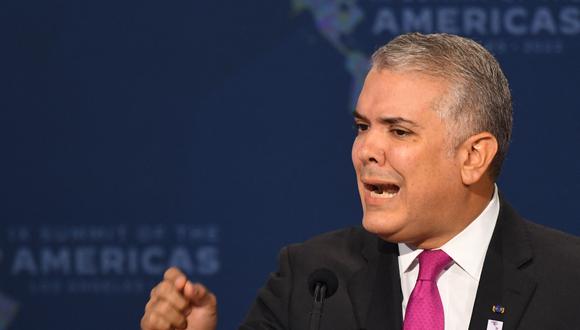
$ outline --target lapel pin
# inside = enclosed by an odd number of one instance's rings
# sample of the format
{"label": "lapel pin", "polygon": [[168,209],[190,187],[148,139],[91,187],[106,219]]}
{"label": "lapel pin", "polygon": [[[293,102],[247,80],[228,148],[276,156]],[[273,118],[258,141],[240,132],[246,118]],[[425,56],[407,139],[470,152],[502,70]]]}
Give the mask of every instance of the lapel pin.
{"label": "lapel pin", "polygon": [[505,312],[505,307],[502,306],[498,304],[492,306],[492,311],[497,314],[504,314]]}

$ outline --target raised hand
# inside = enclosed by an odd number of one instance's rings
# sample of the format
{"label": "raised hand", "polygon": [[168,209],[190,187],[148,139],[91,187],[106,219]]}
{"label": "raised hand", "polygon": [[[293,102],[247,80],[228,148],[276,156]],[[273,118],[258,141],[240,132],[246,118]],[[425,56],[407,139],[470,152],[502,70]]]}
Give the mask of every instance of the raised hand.
{"label": "raised hand", "polygon": [[217,301],[215,295],[209,291],[206,287],[199,283],[192,283],[187,278],[179,269],[172,267],[165,272],[163,280],[151,290],[150,299],[145,308],[145,312],[141,320],[141,330],[171,330],[175,329],[186,330],[215,330],[217,323]]}

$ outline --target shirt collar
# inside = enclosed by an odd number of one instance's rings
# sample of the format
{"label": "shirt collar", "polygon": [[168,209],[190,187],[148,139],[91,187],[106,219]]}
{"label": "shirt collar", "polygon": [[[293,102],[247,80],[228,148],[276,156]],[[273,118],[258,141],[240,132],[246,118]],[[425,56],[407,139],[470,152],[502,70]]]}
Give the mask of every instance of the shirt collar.
{"label": "shirt collar", "polygon": [[[494,193],[491,200],[481,214],[462,231],[446,243],[440,248],[452,258],[454,262],[473,278],[479,280],[481,273],[486,252],[498,218],[500,205],[497,186],[494,184]],[[399,261],[400,269],[406,272],[411,270],[416,258],[423,250],[413,248],[404,243],[399,243]]]}

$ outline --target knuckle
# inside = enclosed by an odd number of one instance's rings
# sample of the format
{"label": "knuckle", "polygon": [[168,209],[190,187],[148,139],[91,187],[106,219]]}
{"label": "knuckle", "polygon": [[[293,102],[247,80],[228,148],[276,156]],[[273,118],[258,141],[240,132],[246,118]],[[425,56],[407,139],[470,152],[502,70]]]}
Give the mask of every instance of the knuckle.
{"label": "knuckle", "polygon": [[164,278],[167,279],[172,279],[178,276],[183,273],[176,267],[169,267],[164,273]]}
{"label": "knuckle", "polygon": [[157,307],[157,311],[164,314],[168,314],[173,312],[174,310],[174,308],[168,302],[164,301],[165,302],[160,303],[158,309]]}
{"label": "knuckle", "polygon": [[181,310],[186,307],[187,307],[188,303],[188,302],[183,294],[178,292],[174,292],[168,300],[179,309]]}
{"label": "knuckle", "polygon": [[157,300],[155,299],[150,299],[147,303],[145,307],[145,311],[147,312],[147,311],[151,310],[151,309],[154,305]]}
{"label": "knuckle", "polygon": [[182,298],[181,297],[177,297],[173,300],[173,304],[180,310],[184,310],[188,305],[186,301]]}
{"label": "knuckle", "polygon": [[156,318],[160,316],[155,314],[159,313],[163,313],[163,301],[159,300],[154,303],[151,304],[147,313],[151,315],[149,316]]}
{"label": "knuckle", "polygon": [[147,330],[154,329],[156,326],[157,320],[157,316],[153,314],[147,313],[146,313],[141,320],[141,326],[142,330]]}
{"label": "knuckle", "polygon": [[173,285],[166,281],[162,281],[164,282],[159,283],[156,288],[156,292],[158,296],[165,296],[170,292],[173,290]]}
{"label": "knuckle", "polygon": [[169,284],[168,282],[164,281],[163,281],[159,283],[157,287],[157,290],[163,292],[167,291]]}
{"label": "knuckle", "polygon": [[140,324],[141,330],[148,330],[148,323],[147,325],[148,316],[146,313],[141,319]]}
{"label": "knuckle", "polygon": [[159,329],[168,329],[168,322],[165,320],[160,316],[156,314],[152,314],[150,317],[151,321],[151,325],[152,324],[154,328]]}
{"label": "knuckle", "polygon": [[159,295],[166,291],[168,288],[169,283],[168,283],[165,281],[161,281],[151,290],[150,295],[152,297],[158,296]]}

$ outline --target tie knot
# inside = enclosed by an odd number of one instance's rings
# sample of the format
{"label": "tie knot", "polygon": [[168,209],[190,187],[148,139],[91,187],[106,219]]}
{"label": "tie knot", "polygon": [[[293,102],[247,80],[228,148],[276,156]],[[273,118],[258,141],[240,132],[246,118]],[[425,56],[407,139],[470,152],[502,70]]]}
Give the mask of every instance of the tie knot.
{"label": "tie knot", "polygon": [[419,254],[419,274],[418,279],[421,280],[431,281],[435,281],[438,276],[441,272],[452,260],[444,251],[440,250],[425,250]]}

